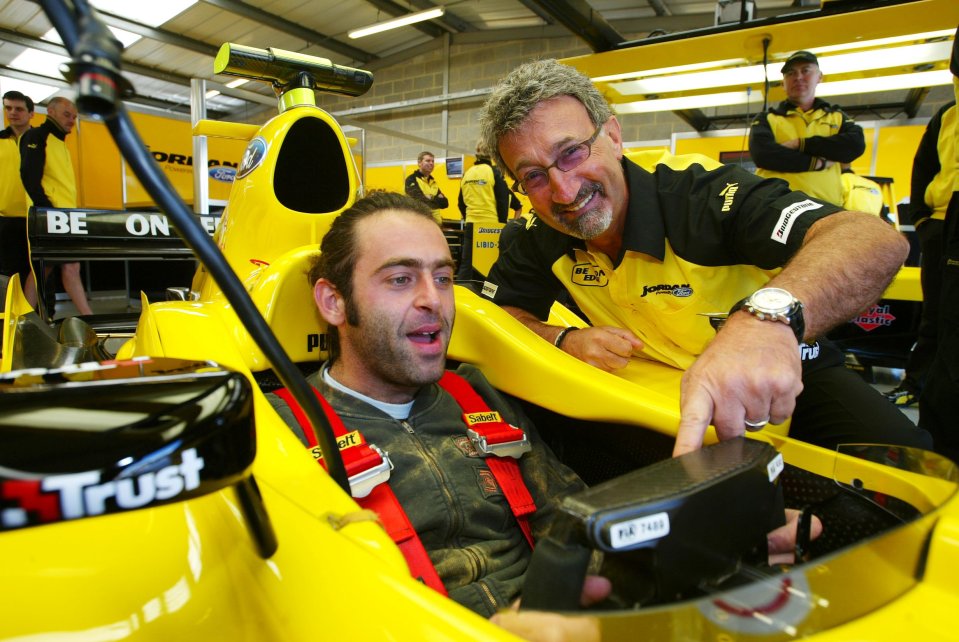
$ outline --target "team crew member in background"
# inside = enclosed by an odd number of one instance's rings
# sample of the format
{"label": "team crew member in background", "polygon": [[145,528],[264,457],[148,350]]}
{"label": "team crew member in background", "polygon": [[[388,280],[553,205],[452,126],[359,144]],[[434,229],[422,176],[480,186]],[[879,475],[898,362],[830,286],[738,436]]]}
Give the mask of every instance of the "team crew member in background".
{"label": "team crew member in background", "polygon": [[463,176],[458,199],[458,207],[465,221],[464,236],[457,277],[461,282],[476,278],[472,265],[473,233],[476,225],[505,224],[509,218],[509,211],[513,211],[515,217],[521,210],[521,203],[508,187],[499,168],[493,166],[489,152],[480,141],[476,148],[476,159],[473,165]]}
{"label": "team crew member in background", "polygon": [[506,223],[511,209],[517,215],[521,207],[519,200],[510,190],[505,181],[499,168],[493,166],[490,153],[480,141],[476,148],[476,159],[474,165],[463,175],[458,201],[458,206],[462,216],[467,223],[479,224]]}
{"label": "team crew member in background", "polygon": [[[936,349],[919,401],[919,425],[929,430],[936,441],[936,450],[946,455],[954,461],[959,461],[959,426],[956,421],[959,416],[959,322],[959,172],[953,178],[953,191],[943,224],[942,260],[939,264],[942,268]],[[953,49],[950,63],[957,102],[959,102],[959,37],[953,41]],[[959,126],[954,130],[953,149],[959,168]]]}
{"label": "team crew member in background", "polygon": [[[21,156],[20,175],[28,197],[28,206],[67,208],[76,208],[78,204],[76,181],[70,154],[65,142],[66,137],[74,128],[77,117],[77,109],[73,102],[63,97],[55,97],[47,104],[47,117],[44,123],[26,133],[21,139],[20,148]],[[79,262],[67,262],[59,265],[62,284],[80,315],[92,314],[81,279]],[[32,305],[36,304],[36,286],[34,282],[25,294]],[[53,267],[45,269],[48,274]]]}
{"label": "team crew member in background", "polygon": [[19,141],[23,134],[31,128],[30,122],[34,112],[34,102],[19,91],[8,91],[2,97],[4,112],[8,126],[0,134],[0,274],[7,276],[19,274],[21,287],[25,287],[31,276],[26,230],[26,196],[19,173],[20,163]]}
{"label": "team crew member in background", "polygon": [[[323,395],[346,426],[388,453],[394,466],[388,482],[418,536],[449,597],[486,617],[511,604],[518,597],[531,555],[531,547],[506,501],[498,479],[467,437],[462,406],[438,381],[444,376],[447,351],[454,320],[453,263],[446,240],[425,205],[399,194],[372,192],[334,220],[308,278],[314,285],[314,302],[331,330],[330,360],[307,380]],[[509,423],[524,430],[532,448],[518,459],[522,480],[536,504],[529,521],[534,541],[544,534],[562,496],[584,488],[584,484],[541,443],[533,426],[516,405],[497,392],[474,366],[462,365],[457,370],[486,403]],[[560,631],[576,641],[598,640],[598,627],[593,620],[544,615],[550,624],[545,639],[555,640]],[[786,525],[768,534],[771,557],[794,551],[798,512],[788,511]],[[545,632],[529,628],[529,617],[540,623],[539,613],[521,613],[504,616],[504,625],[537,638]],[[307,445],[304,429],[281,396],[270,394],[271,404]],[[591,576],[584,587],[584,599],[601,599],[610,592],[609,581]],[[822,529],[814,520],[813,537]]]}
{"label": "team crew member in background", "polygon": [[788,98],[777,106],[760,113],[751,125],[749,144],[750,154],[757,166],[757,174],[764,177],[777,177],[786,180],[791,188],[842,207],[841,163],[850,163],[864,153],[865,143],[862,129],[836,105],[831,105],[815,97],[815,91],[822,77],[816,56],[808,51],[798,51],[790,56],[782,68],[784,87]]}
{"label": "team crew member in background", "polygon": [[434,217],[438,222],[442,222],[442,216],[439,211],[449,206],[449,201],[440,189],[435,179],[432,175],[435,164],[435,158],[432,152],[424,151],[419,154],[417,159],[418,169],[413,171],[407,178],[405,182],[405,191],[407,195],[427,203],[434,212]]}
{"label": "team crew member in background", "polygon": [[[674,453],[679,454],[700,448],[708,424],[714,424],[721,439],[793,417],[790,431],[795,437],[830,447],[840,443],[865,442],[929,446],[928,438],[857,375],[844,367],[841,353],[819,337],[877,300],[905,259],[909,244],[890,226],[870,214],[843,211],[790,190],[784,181],[762,179],[737,167],[720,165],[709,159],[673,157],[646,170],[623,156],[622,129],[603,97],[585,75],[552,59],[521,65],[495,86],[479,119],[486,143],[526,193],[538,217],[496,262],[482,291],[548,342],[606,371],[620,370],[633,358],[654,360],[685,370],[681,390],[681,417]],[[557,293],[565,288],[592,325],[573,331],[544,323]],[[725,326],[716,334],[703,314],[731,311]]]}
{"label": "team crew member in background", "polygon": [[942,255],[943,227],[946,211],[953,193],[953,183],[959,176],[955,150],[957,112],[956,103],[952,101],[941,108],[929,122],[914,157],[909,208],[905,208],[918,237],[920,246],[921,283],[923,298],[920,321],[916,342],[910,353],[905,370],[905,375],[900,385],[885,394],[887,399],[898,406],[909,406],[918,401],[927,371],[936,351],[937,320],[942,279]]}

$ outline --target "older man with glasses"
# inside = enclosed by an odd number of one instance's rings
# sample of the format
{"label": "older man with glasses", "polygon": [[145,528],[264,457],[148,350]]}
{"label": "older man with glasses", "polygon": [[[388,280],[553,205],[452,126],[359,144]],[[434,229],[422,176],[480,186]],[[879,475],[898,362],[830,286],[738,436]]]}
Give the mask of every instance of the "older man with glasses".
{"label": "older man with glasses", "polygon": [[[764,180],[736,167],[724,166],[705,158],[668,157],[647,169],[624,157],[622,129],[607,103],[585,75],[552,59],[528,63],[514,70],[495,87],[481,114],[482,135],[501,167],[517,180],[515,189],[527,194],[538,217],[496,262],[482,291],[540,336],[576,357],[607,371],[620,370],[632,359],[655,360],[686,371],[681,386],[681,419],[674,453],[679,454],[700,448],[708,424],[713,423],[721,439],[792,418],[791,431],[795,437],[829,447],[848,442],[889,443],[928,447],[931,440],[854,373],[843,368],[843,355],[820,337],[877,300],[906,257],[909,245],[897,232],[873,215],[847,211],[792,190],[781,180]],[[551,304],[564,287],[592,326],[574,330],[545,324]],[[706,313],[731,313],[721,332],[713,331]]]}

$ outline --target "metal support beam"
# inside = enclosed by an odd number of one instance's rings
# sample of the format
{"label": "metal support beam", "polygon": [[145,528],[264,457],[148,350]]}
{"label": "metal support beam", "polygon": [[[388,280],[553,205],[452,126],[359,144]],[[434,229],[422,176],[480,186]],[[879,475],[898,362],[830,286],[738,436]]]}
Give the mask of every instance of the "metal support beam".
{"label": "metal support beam", "polygon": [[394,137],[403,140],[419,143],[429,148],[441,148],[445,146],[448,152],[457,152],[461,154],[471,154],[475,153],[475,149],[471,149],[455,145],[450,145],[442,142],[408,134],[388,128],[375,125],[350,117],[337,117],[338,122],[342,124],[348,124],[369,131]]}
{"label": "metal support beam", "polygon": [[673,112],[697,131],[702,132],[711,129],[711,121],[702,110],[695,108],[693,109],[677,110]]}
{"label": "metal support beam", "polygon": [[219,47],[169,31],[153,27],[105,12],[98,12],[104,22],[108,25],[120,28],[150,39],[176,46],[212,57],[216,57]]}
{"label": "metal support beam", "polygon": [[[193,182],[194,190],[193,209],[195,213],[203,215],[209,214],[209,185],[207,136],[192,136],[193,156]],[[207,118],[206,99],[206,81],[202,79],[192,79],[191,84],[191,126],[195,127],[198,122]]]}
{"label": "metal support beam", "polygon": [[583,40],[595,52],[602,52],[612,50],[625,41],[624,37],[605,20],[599,12],[595,10],[586,2],[582,0],[520,0],[524,5],[539,15],[541,9],[551,16],[553,22],[557,22],[563,25],[575,35]]}
{"label": "metal support beam", "polygon": [[378,59],[375,55],[346,43],[337,40],[331,36],[318,32],[238,0],[202,0],[207,3],[234,14],[242,16],[261,24],[303,39],[308,43],[317,45],[361,63],[365,63]]}
{"label": "metal support beam", "polygon": [[392,111],[432,104],[471,99],[480,99],[491,93],[491,88],[469,90],[422,98],[354,108],[333,112],[332,115],[337,118],[368,115],[380,112]]}
{"label": "metal support beam", "polygon": [[911,118],[915,118],[922,103],[930,91],[930,88],[926,87],[924,88],[914,88],[909,91],[905,100],[904,107],[906,114]]}

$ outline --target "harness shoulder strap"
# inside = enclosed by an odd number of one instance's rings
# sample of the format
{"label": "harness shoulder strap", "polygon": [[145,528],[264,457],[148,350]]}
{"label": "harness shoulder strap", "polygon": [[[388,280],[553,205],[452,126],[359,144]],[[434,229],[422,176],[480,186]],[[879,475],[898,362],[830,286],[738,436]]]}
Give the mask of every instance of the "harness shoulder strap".
{"label": "harness shoulder strap", "polygon": [[[426,551],[401,505],[388,483],[380,483],[372,488],[366,496],[354,498],[361,507],[374,511],[378,516],[384,528],[403,554],[412,575],[443,595],[448,594]],[[288,389],[283,388],[274,392],[287,403],[301,427],[311,448],[316,446],[316,439],[307,417]],[[330,422],[338,442],[344,437],[352,433],[348,432],[339,416],[317,389],[312,388]],[[340,451],[344,453],[355,449],[351,446]],[[365,444],[358,432],[354,430],[361,444]],[[319,462],[325,469],[325,462],[320,458]]]}
{"label": "harness shoulder strap", "polygon": [[[483,444],[504,444],[510,442],[520,442],[525,444],[525,450],[530,450],[524,431],[510,425],[501,419],[498,413],[491,410],[486,402],[464,378],[451,371],[446,371],[439,383],[457,402],[464,411],[463,418],[469,428],[470,435],[474,442],[481,440]],[[518,523],[531,548],[535,545],[528,517],[536,511],[535,503],[523,479],[517,459],[511,456],[498,456],[492,448],[483,452],[493,455],[486,458],[486,463],[503,492]],[[474,438],[473,433],[479,427],[482,435]],[[476,421],[477,415],[486,421]]]}

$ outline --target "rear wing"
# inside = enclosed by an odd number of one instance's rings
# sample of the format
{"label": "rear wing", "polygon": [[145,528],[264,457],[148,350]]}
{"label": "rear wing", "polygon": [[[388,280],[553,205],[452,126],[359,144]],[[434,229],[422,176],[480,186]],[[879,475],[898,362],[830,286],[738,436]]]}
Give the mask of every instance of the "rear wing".
{"label": "rear wing", "polygon": [[[32,260],[78,260],[137,259],[142,260],[191,258],[193,253],[164,214],[158,210],[140,211],[40,208],[33,207],[28,212],[27,232]],[[220,217],[212,215],[197,215],[198,220],[211,236]]]}

